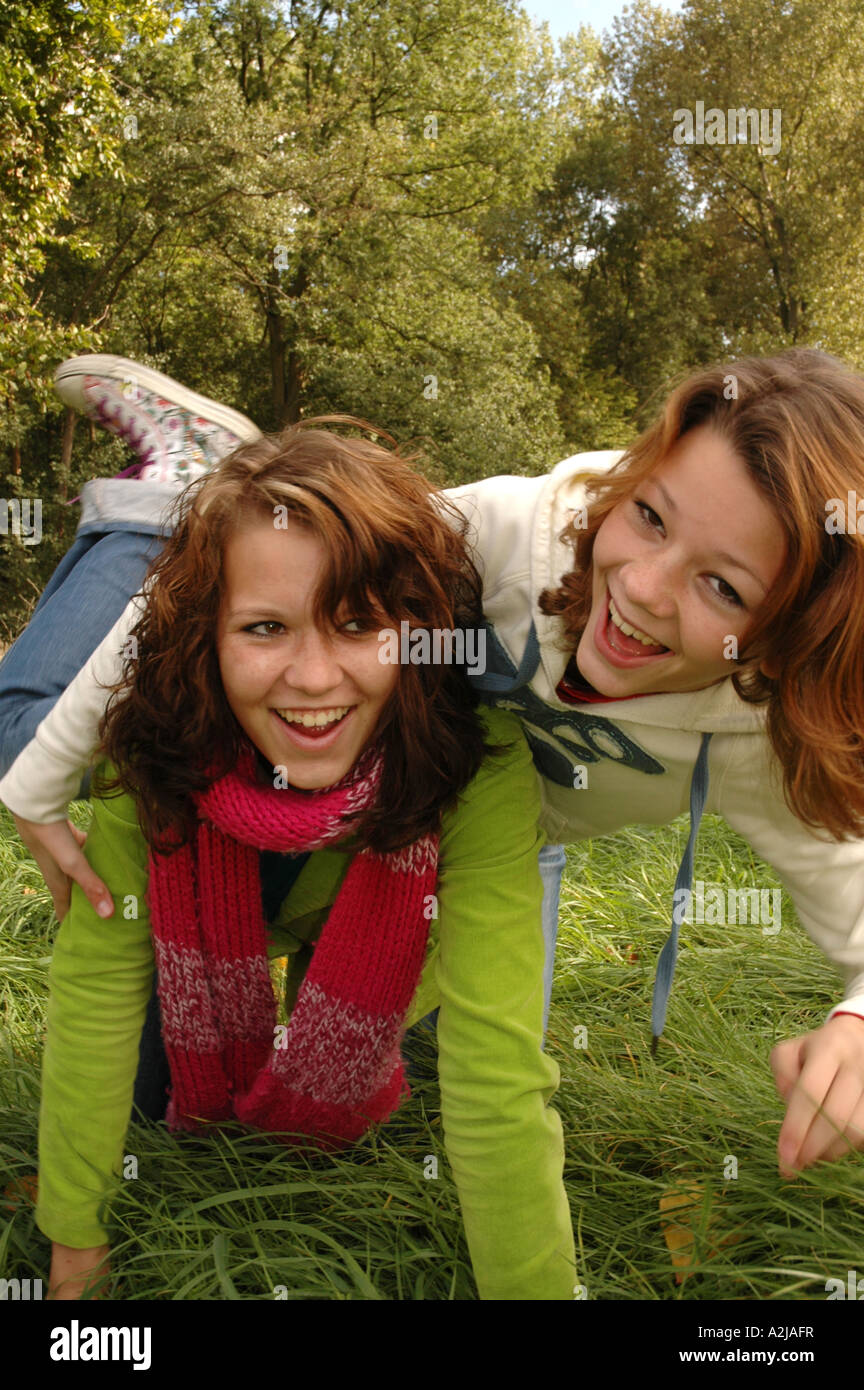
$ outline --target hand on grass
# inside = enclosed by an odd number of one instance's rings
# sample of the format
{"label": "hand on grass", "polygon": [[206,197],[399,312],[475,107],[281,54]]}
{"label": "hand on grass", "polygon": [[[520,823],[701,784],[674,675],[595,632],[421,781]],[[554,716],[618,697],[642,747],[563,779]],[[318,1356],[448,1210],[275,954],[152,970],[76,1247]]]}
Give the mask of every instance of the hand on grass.
{"label": "hand on grass", "polygon": [[[36,862],[50,892],[58,920],[62,921],[69,909],[72,881],[77,882],[96,911],[103,917],[111,916],[114,909],[113,902],[106,886],[91,868],[83,852],[86,834],[67,820],[41,824],[22,819],[15,814],[14,821],[19,835]],[[106,910],[100,909],[100,903],[106,904]]]}
{"label": "hand on grass", "polygon": [[787,1111],[778,1139],[778,1164],[781,1175],[788,1178],[819,1160],[834,1160],[853,1150],[864,1149],[864,1017],[840,1014],[815,1031],[784,1041],[772,1050],[770,1060],[778,1092],[787,1103]]}
{"label": "hand on grass", "polygon": [[49,1279],[49,1299],[61,1301],[78,1300],[85,1296],[96,1299],[106,1296],[110,1274],[110,1249],[108,1245],[86,1249],[77,1249],[54,1242],[52,1246],[52,1258]]}

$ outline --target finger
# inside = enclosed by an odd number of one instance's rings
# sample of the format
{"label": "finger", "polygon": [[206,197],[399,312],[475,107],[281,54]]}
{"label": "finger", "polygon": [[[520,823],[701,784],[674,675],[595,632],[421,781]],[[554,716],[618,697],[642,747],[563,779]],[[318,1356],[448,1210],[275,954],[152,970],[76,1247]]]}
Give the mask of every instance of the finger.
{"label": "finger", "polygon": [[770,1054],[770,1061],[777,1090],[783,1100],[788,1100],[801,1071],[803,1063],[804,1051],[808,1034],[784,1041],[775,1047]]}
{"label": "finger", "polygon": [[78,843],[79,847],[83,847],[87,838],[87,833],[75,825],[71,820],[67,820],[68,827]]}
{"label": "finger", "polygon": [[786,1115],[778,1139],[778,1156],[781,1169],[787,1175],[800,1166],[799,1155],[817,1111],[822,1104],[832,1084],[838,1068],[837,1058],[821,1049],[811,1060],[806,1060],[789,1099]]}
{"label": "finger", "polygon": [[114,910],[113,900],[105,884],[93,870],[75,838],[65,825],[61,827],[45,827],[52,833],[43,837],[42,841],[64,875],[78,883],[88,900],[101,917],[110,917]]}
{"label": "finger", "polygon": [[855,1110],[861,1095],[861,1081],[852,1068],[841,1065],[822,1104],[821,1110],[813,1118],[798,1155],[798,1164],[802,1169],[827,1156],[828,1151],[845,1132],[846,1127]]}
{"label": "finger", "polygon": [[70,880],[59,868],[55,860],[48,855],[37,846],[31,851],[50,894],[58,920],[62,920],[69,908],[70,892]]}
{"label": "finger", "polygon": [[845,1125],[843,1134],[835,1137],[824,1156],[826,1160],[834,1160],[844,1157],[851,1152],[864,1149],[864,1094],[863,1092],[854,1111]]}
{"label": "finger", "polygon": [[70,878],[78,883],[91,905],[100,917],[107,918],[114,914],[114,906],[112,898],[105,884],[92,869],[81,851],[67,861],[67,872]]}
{"label": "finger", "polygon": [[70,901],[70,878],[78,882],[96,911],[104,918],[113,915],[113,902],[105,885],[92,870],[81,849],[83,833],[66,820],[44,824],[30,822],[15,816],[15,823],[19,834],[38,865],[51,894],[58,920],[62,920],[68,910]]}

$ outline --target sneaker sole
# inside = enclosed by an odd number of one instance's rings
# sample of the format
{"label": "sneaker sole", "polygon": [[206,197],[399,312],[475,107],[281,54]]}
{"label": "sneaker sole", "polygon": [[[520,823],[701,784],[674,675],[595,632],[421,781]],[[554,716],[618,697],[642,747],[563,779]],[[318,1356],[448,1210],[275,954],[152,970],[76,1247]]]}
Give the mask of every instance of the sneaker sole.
{"label": "sneaker sole", "polygon": [[99,376],[122,382],[131,382],[167,400],[193,415],[229,431],[244,442],[251,442],[261,437],[261,431],[245,416],[229,407],[187,389],[168,376],[128,359],[110,355],[90,354],[66,360],[57,368],[54,378],[56,392],[66,404],[86,415],[88,411],[82,392],[83,380],[86,376]]}

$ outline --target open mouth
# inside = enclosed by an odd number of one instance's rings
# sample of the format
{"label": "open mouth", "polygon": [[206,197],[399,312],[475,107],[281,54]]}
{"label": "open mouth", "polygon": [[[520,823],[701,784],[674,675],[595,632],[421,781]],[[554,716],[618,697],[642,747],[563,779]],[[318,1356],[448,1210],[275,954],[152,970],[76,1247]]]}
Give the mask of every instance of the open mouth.
{"label": "open mouth", "polygon": [[619,612],[607,590],[607,603],[605,620],[598,623],[596,641],[601,653],[616,664],[625,665],[661,658],[670,652],[670,648],[653,640],[650,635],[626,622]]}
{"label": "open mouth", "polygon": [[334,739],[356,706],[341,706],[323,709],[274,709],[273,712],[284,726],[292,738],[298,741],[324,741]]}

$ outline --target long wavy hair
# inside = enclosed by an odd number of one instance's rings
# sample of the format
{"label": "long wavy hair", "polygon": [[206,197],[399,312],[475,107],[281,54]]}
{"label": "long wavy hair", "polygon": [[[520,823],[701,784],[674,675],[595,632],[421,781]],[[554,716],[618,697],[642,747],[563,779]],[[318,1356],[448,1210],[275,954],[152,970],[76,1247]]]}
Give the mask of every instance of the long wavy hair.
{"label": "long wavy hair", "polygon": [[718,432],[745,464],[752,480],[773,507],[786,536],[787,562],[743,638],[738,667],[731,678],[738,695],[747,702],[766,705],[766,729],[782,769],[785,801],[802,822],[840,839],[864,834],[864,517],[860,535],[847,523],[847,533],[832,534],[825,528],[830,499],[841,499],[844,511],[850,490],[864,499],[864,378],[837,359],[817,350],[793,349],[766,358],[750,357],[697,371],[673,388],[658,416],[606,475],[587,474],[587,525],[580,531],[576,518],[561,535],[575,550],[574,568],[540,598],[541,611],[562,616],[568,647],[576,650],[591,608],[593,546],[599,527],[612,509],[635,493],[685,433],[703,424]]}
{"label": "long wavy hair", "polygon": [[[231,768],[248,739],[230,709],[222,684],[217,651],[217,625],[224,592],[223,563],[228,538],[250,522],[263,519],[277,525],[284,518],[307,529],[323,544],[325,566],[314,600],[315,621],[326,630],[335,628],[340,611],[377,627],[468,629],[482,625],[482,585],[465,546],[462,515],[412,467],[420,455],[402,456],[391,438],[354,417],[322,415],[239,447],[212,472],[189,485],[174,504],[174,530],[145,578],[146,610],[132,631],[122,679],[113,689],[99,729],[100,749],[114,765],[114,776],[98,778],[98,795],[127,791],[135,797],[143,833],[155,851],[166,853],[193,838],[197,821],[193,797]],[[485,743],[475,695],[463,667],[456,664],[400,664],[397,683],[380,716],[369,742],[380,739],[385,765],[377,802],[356,825],[357,844],[381,853],[406,847],[423,834],[439,830],[442,812],[475,775],[485,755],[498,751]],[[323,424],[342,424],[372,433],[392,446],[322,429]]]}

